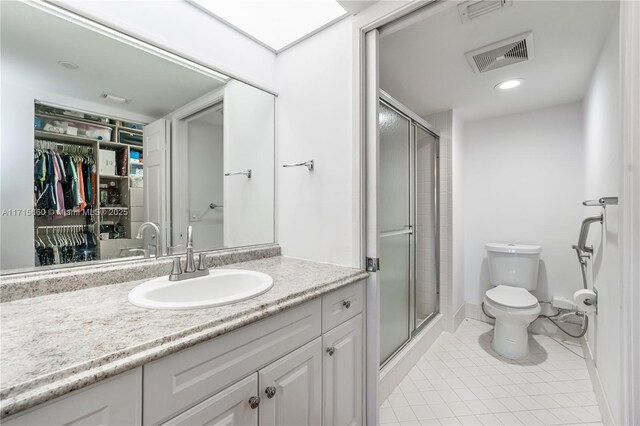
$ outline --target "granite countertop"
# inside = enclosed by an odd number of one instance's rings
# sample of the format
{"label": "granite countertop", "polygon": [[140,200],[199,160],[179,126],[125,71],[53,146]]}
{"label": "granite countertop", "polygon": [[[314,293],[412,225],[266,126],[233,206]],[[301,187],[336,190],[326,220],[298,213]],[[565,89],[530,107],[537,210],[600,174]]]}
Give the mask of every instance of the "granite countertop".
{"label": "granite countertop", "polygon": [[367,273],[362,270],[278,256],[228,265],[224,268],[255,270],[268,274],[275,280],[272,289],[258,297],[230,305],[205,309],[176,311],[142,309],[133,305],[127,301],[128,292],[143,280],[88,288],[80,290],[17,300],[0,304],[1,323],[0,356],[1,360],[0,391],[1,417],[6,417],[70,392],[223,334],[367,277]]}

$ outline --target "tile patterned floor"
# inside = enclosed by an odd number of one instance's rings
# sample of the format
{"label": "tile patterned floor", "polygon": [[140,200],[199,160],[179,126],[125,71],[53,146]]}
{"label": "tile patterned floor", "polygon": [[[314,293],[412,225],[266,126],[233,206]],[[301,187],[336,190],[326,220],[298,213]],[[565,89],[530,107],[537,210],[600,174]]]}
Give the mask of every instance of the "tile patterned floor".
{"label": "tile patterned floor", "polygon": [[400,384],[382,404],[380,410],[380,423],[386,425],[528,425],[601,424],[601,417],[580,345],[572,342],[559,341],[547,336],[537,335],[531,337],[531,352],[527,358],[518,362],[501,357],[490,348],[493,331],[492,325],[466,318],[455,334],[443,333]]}

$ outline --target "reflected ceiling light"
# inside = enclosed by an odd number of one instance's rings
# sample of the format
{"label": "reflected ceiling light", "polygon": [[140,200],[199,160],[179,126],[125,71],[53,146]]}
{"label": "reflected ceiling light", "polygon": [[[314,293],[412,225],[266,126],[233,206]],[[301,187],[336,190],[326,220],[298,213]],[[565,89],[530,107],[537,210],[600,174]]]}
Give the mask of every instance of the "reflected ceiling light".
{"label": "reflected ceiling light", "polygon": [[188,0],[193,4],[206,11],[260,43],[276,51],[282,50],[303,38],[313,33],[347,14],[344,8],[335,0],[192,0]]}
{"label": "reflected ceiling light", "polygon": [[107,100],[108,100],[119,103],[126,103],[130,100],[126,98],[105,92],[101,94],[101,97]]}
{"label": "reflected ceiling light", "polygon": [[495,86],[496,89],[505,90],[512,89],[522,84],[523,80],[521,79],[512,79],[500,83]]}
{"label": "reflected ceiling light", "polygon": [[58,60],[58,64],[63,67],[71,70],[75,70],[79,68],[79,65],[75,63],[67,61],[60,60],[59,62]]}

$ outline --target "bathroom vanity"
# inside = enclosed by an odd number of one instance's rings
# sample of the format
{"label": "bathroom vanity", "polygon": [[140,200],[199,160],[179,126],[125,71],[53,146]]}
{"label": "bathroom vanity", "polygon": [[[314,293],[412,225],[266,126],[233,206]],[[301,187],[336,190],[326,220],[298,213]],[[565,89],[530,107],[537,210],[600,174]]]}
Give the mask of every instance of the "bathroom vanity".
{"label": "bathroom vanity", "polygon": [[[2,350],[3,366],[2,405],[3,425],[61,424],[145,425],[166,424],[206,424],[222,422],[226,424],[363,424],[364,363],[363,340],[366,271],[276,256],[224,266],[228,268],[260,271],[274,277],[274,287],[256,298],[231,305],[197,310],[177,311],[146,310],[127,302],[127,293],[141,281],[129,282],[11,301],[2,304]],[[47,332],[34,332],[33,322],[39,322]]]}

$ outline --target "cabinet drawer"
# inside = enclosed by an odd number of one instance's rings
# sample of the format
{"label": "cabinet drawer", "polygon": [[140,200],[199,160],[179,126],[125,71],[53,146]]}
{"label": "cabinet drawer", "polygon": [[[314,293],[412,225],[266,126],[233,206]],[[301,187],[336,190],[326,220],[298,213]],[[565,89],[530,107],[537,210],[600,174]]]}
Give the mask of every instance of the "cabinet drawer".
{"label": "cabinet drawer", "polygon": [[338,325],[362,312],[364,303],[364,281],[361,281],[327,294],[323,296],[322,303],[322,332],[324,333]]}
{"label": "cabinet drawer", "polygon": [[2,421],[2,425],[10,426],[63,425],[99,425],[103,426],[140,425],[142,412],[142,394],[141,390],[142,374],[142,367],[133,370],[95,384],[85,389],[77,390],[34,409],[30,411]]}
{"label": "cabinet drawer", "polygon": [[172,417],[202,401],[234,383],[240,378],[256,371],[265,365],[321,335],[321,307],[320,300],[316,299],[287,311],[221,336],[209,341],[153,362],[144,366],[143,411],[143,421],[145,425],[158,424]]}

